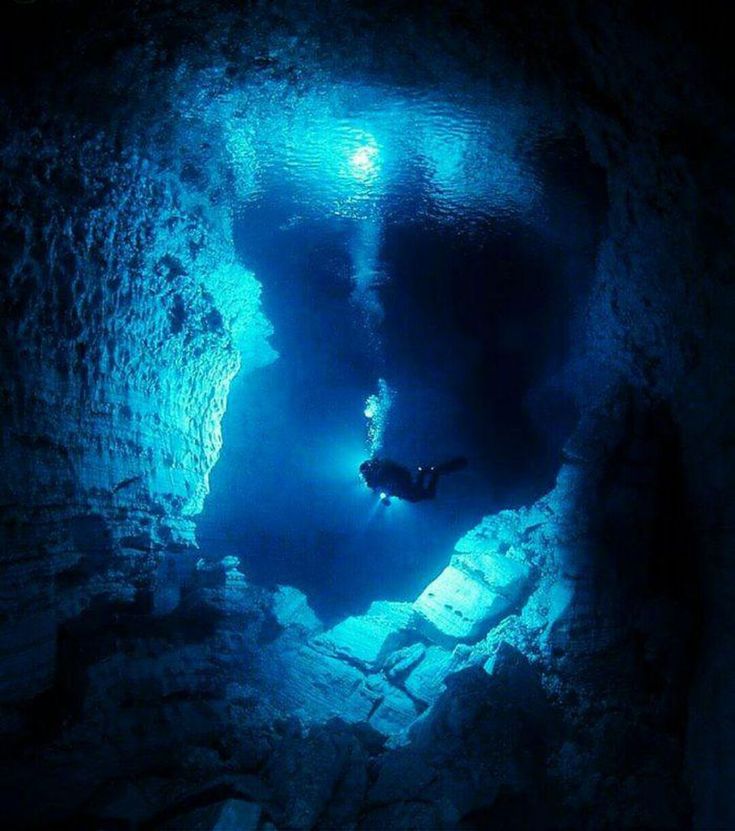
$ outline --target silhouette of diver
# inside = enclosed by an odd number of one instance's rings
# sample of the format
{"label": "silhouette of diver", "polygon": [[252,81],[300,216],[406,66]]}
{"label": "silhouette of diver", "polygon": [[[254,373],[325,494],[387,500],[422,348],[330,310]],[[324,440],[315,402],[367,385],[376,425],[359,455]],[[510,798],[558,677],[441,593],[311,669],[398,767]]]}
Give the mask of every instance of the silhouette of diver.
{"label": "silhouette of diver", "polygon": [[468,460],[463,457],[457,457],[439,465],[427,467],[419,466],[415,480],[408,468],[390,460],[377,458],[364,461],[360,466],[360,473],[367,486],[374,491],[381,493],[381,500],[385,505],[389,505],[391,496],[410,502],[424,501],[435,497],[438,481],[441,475],[461,470],[467,466]]}

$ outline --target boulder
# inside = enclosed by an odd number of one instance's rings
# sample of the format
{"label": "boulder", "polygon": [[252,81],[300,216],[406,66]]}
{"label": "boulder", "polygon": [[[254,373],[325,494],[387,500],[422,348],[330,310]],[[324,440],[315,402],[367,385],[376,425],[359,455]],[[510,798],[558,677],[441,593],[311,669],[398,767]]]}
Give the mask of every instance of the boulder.
{"label": "boulder", "polygon": [[[519,651],[507,644],[500,644],[491,675],[476,665],[446,676],[446,688],[434,704],[410,729],[410,743],[382,761],[369,797],[372,802],[390,801],[403,789],[404,799],[430,802],[442,818],[437,827],[455,822],[458,818],[491,804],[499,793],[530,794],[542,775],[549,747],[553,741],[555,723],[541,686],[539,674]],[[410,777],[405,774],[408,769],[414,771]]]}
{"label": "boulder", "polygon": [[413,700],[404,692],[381,679],[379,704],[369,719],[369,724],[385,736],[394,736],[410,726],[418,718],[419,713]]}
{"label": "boulder", "polygon": [[512,547],[518,547],[532,535],[534,531],[544,526],[550,520],[550,512],[543,499],[532,506],[503,511],[484,517],[478,525],[469,531],[457,542],[455,549],[458,553],[469,554],[477,554],[493,550],[504,551]]}
{"label": "boulder", "polygon": [[274,819],[278,827],[294,829],[311,829],[318,820],[322,828],[346,829],[354,825],[367,788],[367,758],[360,741],[350,726],[337,719],[313,728],[305,735],[292,731],[285,735],[270,759],[265,772],[266,779],[273,789]]}
{"label": "boulder", "polygon": [[306,645],[265,666],[264,671],[269,673],[273,695],[281,708],[302,718],[307,722],[323,721],[333,717],[340,717],[349,722],[365,721],[373,708],[378,696],[365,685],[366,676],[361,670],[344,661]]}
{"label": "boulder", "polygon": [[278,586],[273,596],[272,609],[276,621],[285,628],[293,626],[301,629],[310,634],[320,631],[322,627],[321,622],[309,605],[306,595],[296,588],[289,586]]}
{"label": "boulder", "polygon": [[365,615],[349,617],[314,640],[314,644],[339,656],[368,668],[379,668],[388,655],[406,644],[410,637],[413,609],[410,603],[384,601],[373,602]]}
{"label": "boulder", "polygon": [[403,680],[411,671],[416,665],[422,661],[426,653],[426,646],[419,642],[398,650],[390,655],[385,661],[383,666],[383,670],[387,678],[395,683]]}
{"label": "boulder", "polygon": [[437,772],[432,754],[416,749],[412,744],[398,748],[385,755],[378,761],[376,778],[369,790],[369,804],[384,805],[406,800],[425,800],[437,778]]}
{"label": "boulder", "polygon": [[483,659],[482,655],[474,656],[469,647],[463,644],[459,644],[452,651],[438,646],[431,646],[426,649],[423,660],[414,667],[404,681],[403,686],[412,697],[428,704],[432,703],[441,693],[445,687],[445,678],[450,674],[458,671]]}
{"label": "boulder", "polygon": [[422,593],[414,604],[420,627],[429,638],[445,645],[460,641],[477,642],[505,615],[510,612],[526,591],[530,580],[530,569],[526,564],[494,552],[455,554],[450,564]]}

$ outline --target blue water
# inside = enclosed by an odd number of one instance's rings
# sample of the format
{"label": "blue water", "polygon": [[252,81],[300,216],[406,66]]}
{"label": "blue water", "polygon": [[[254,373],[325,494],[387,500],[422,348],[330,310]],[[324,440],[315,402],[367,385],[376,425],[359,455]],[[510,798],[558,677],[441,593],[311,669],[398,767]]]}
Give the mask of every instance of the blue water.
{"label": "blue water", "polygon": [[[457,539],[489,512],[531,501],[552,486],[562,443],[577,416],[564,369],[573,350],[574,324],[588,288],[604,202],[604,185],[577,143],[564,136],[531,143],[521,107],[502,112],[485,101],[451,102],[350,86],[310,92],[287,102],[255,94],[240,118],[229,112],[228,131],[242,181],[242,199],[235,221],[235,237],[241,261],[262,282],[264,310],[275,328],[276,363],[235,380],[223,425],[224,446],[198,530],[205,556],[239,555],[248,576],[262,584],[288,583],[304,589],[321,615],[329,620],[364,609],[372,599],[412,599],[445,564]],[[396,394],[385,427],[383,454],[409,465],[433,463],[461,454],[470,458],[469,469],[442,479],[436,501],[383,507],[358,479],[358,465],[369,454],[365,400],[376,391],[382,377]]]}

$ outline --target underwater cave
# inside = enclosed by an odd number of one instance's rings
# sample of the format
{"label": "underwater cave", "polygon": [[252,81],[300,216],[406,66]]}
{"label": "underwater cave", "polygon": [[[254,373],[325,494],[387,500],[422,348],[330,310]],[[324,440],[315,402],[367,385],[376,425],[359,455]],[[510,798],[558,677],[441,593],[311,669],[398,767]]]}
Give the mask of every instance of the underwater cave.
{"label": "underwater cave", "polygon": [[2,33],[2,428],[0,660],[3,808],[8,828],[407,831],[513,829],[726,829],[735,826],[733,738],[732,479],[733,254],[731,69],[718,7],[705,21],[655,5],[527,2],[492,8],[467,0],[447,3],[107,2],[10,3]]}
{"label": "underwater cave", "polygon": [[[515,159],[517,137],[480,115],[471,130],[498,133],[507,150],[492,157],[492,178],[479,216],[462,206],[463,192],[446,208],[446,194],[425,176],[447,164],[445,188],[481,188],[474,178],[488,177],[469,154],[421,158],[416,147],[425,134],[461,132],[461,115],[450,111],[426,126],[402,100],[400,110],[383,89],[378,112],[343,114],[339,127],[375,123],[375,181],[361,182],[362,169],[349,170],[351,159],[369,145],[341,147],[331,123],[319,127],[326,158],[345,161],[351,181],[341,183],[350,201],[360,197],[367,205],[342,207],[330,186],[323,202],[288,185],[288,169],[301,173],[300,142],[309,141],[309,132],[282,138],[282,144],[295,148],[297,158],[273,173],[264,190],[239,207],[233,236],[242,263],[257,276],[278,360],[232,384],[223,421],[223,447],[211,477],[211,489],[196,529],[204,554],[239,556],[246,573],[261,585],[291,584],[303,590],[323,620],[365,610],[371,599],[412,599],[444,565],[455,541],[489,511],[529,504],[552,488],[561,460],[561,446],[573,429],[576,413],[573,390],[564,373],[574,329],[588,292],[605,204],[604,178],[568,136]],[[441,497],[419,507],[397,500],[393,511],[375,510],[376,499],[358,478],[359,463],[368,455],[388,456],[419,466],[466,453],[472,463],[462,475],[441,480]],[[391,405],[385,414],[364,407],[383,383]],[[398,143],[394,122],[409,121],[414,129]],[[379,183],[377,164],[385,159],[394,178]],[[375,99],[377,91],[352,88],[350,99]],[[527,175],[508,185],[509,172],[525,162]],[[380,418],[380,448],[370,448],[370,435]],[[523,123],[524,134],[540,131],[539,124]],[[356,295],[364,279],[368,297]]]}

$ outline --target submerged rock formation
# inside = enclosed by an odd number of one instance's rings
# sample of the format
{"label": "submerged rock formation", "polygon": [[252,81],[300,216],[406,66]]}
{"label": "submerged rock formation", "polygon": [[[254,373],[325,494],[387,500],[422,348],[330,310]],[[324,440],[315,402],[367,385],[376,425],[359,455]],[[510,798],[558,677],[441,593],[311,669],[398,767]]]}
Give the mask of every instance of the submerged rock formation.
{"label": "submerged rock formation", "polygon": [[[21,792],[34,766],[32,750],[27,767],[20,749],[55,741],[63,733],[81,755],[73,763],[85,784],[115,773],[117,755],[109,744],[129,742],[132,753],[161,740],[148,718],[170,720],[169,743],[177,715],[152,715],[149,702],[193,690],[206,662],[195,640],[165,647],[177,625],[183,586],[196,561],[193,517],[201,510],[209,473],[221,447],[220,422],[233,375],[265,364],[275,356],[267,341],[271,329],[259,306],[260,285],[236,260],[232,239],[231,210],[221,193],[227,182],[210,150],[201,158],[203,177],[194,182],[185,175],[196,151],[176,138],[121,120],[102,128],[70,110],[64,119],[37,101],[34,112],[15,111],[2,151],[3,237],[3,337],[2,512],[3,556],[0,564],[3,604],[0,626],[1,727],[10,768],[5,783]],[[14,801],[21,817],[48,824],[76,787],[48,772],[55,782],[45,806],[32,791]],[[90,742],[97,747],[86,760],[81,747]]]}
{"label": "submerged rock formation", "polygon": [[[447,677],[471,666],[482,666],[492,674],[497,651],[504,643],[512,643],[529,655],[550,659],[550,635],[573,594],[557,558],[564,507],[554,492],[532,508],[505,512],[487,519],[459,542],[451,564],[424,590],[414,603],[377,601],[363,615],[351,617],[307,639],[295,638],[289,628],[263,650],[264,677],[273,676],[273,686],[267,699],[310,723],[337,717],[353,722],[365,721],[398,744],[405,740],[412,725],[442,694]],[[312,613],[303,605],[302,633],[308,633]],[[297,627],[302,621],[291,619],[290,624]]]}
{"label": "submerged rock formation", "polygon": [[[732,588],[733,401],[728,379],[733,357],[731,116],[718,37],[681,17],[569,0],[552,9],[526,3],[487,14],[472,3],[431,4],[418,15],[397,16],[391,4],[311,14],[282,3],[236,13],[222,4],[185,3],[175,10],[145,2],[103,9],[93,25],[83,4],[60,3],[55,35],[45,42],[27,5],[18,3],[5,56],[14,85],[3,93],[2,194],[2,462],[0,590],[0,720],[4,814],[11,827],[45,827],[125,822],[165,828],[236,822],[245,828],[631,828],[732,827]],[[306,72],[369,75],[388,84],[464,84],[466,78],[503,78],[581,131],[595,160],[607,170],[611,212],[572,375],[582,416],[553,491],[531,506],[489,517],[460,541],[449,564],[413,603],[380,602],[326,631],[295,589],[266,590],[250,584],[235,559],[212,565],[197,557],[194,526],[220,446],[219,424],[232,377],[273,360],[256,278],[239,264],[231,239],[231,214],[248,185],[213,113],[238,109],[238,89],[265,74],[290,90],[309,83]]]}

